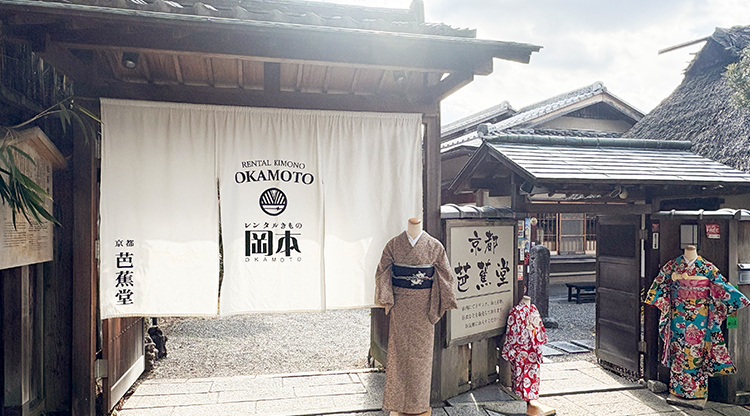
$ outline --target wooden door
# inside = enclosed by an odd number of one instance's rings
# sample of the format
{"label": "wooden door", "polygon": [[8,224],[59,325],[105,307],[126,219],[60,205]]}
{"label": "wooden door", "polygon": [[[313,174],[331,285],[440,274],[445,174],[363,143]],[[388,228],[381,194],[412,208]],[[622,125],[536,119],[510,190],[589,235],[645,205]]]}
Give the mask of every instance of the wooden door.
{"label": "wooden door", "polygon": [[612,217],[599,217],[597,228],[597,268],[596,283],[597,287],[596,312],[596,356],[602,362],[612,364],[612,368],[640,376],[640,362],[639,343],[641,339],[641,313],[640,304],[641,280],[641,218],[636,216]]}
{"label": "wooden door", "polygon": [[116,318],[103,320],[102,324],[103,340],[103,358],[107,364],[107,376],[104,380],[103,388],[104,398],[103,402],[107,407],[107,413],[113,408],[143,372],[145,368],[144,318]]}

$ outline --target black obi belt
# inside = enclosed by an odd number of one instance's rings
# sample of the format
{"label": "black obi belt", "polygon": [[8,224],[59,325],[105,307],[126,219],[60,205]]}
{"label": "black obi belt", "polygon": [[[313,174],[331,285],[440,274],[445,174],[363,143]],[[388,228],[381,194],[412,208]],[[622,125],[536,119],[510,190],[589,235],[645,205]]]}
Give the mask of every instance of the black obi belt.
{"label": "black obi belt", "polygon": [[392,285],[400,287],[416,289],[424,289],[432,287],[434,271],[434,265],[421,265],[415,266],[392,264]]}

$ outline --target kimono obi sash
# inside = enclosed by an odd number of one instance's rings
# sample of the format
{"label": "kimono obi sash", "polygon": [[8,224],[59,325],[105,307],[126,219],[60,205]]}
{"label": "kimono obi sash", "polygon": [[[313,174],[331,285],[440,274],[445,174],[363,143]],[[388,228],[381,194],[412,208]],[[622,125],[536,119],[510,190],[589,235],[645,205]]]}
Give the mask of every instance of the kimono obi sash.
{"label": "kimono obi sash", "polygon": [[677,299],[684,301],[687,300],[700,300],[705,299],[709,296],[710,290],[710,281],[706,278],[701,279],[681,279],[675,280],[674,290]]}
{"label": "kimono obi sash", "polygon": [[435,269],[433,265],[419,265],[415,266],[394,264],[391,266],[392,276],[392,285],[400,287],[416,289],[422,289],[431,288],[432,286]]}

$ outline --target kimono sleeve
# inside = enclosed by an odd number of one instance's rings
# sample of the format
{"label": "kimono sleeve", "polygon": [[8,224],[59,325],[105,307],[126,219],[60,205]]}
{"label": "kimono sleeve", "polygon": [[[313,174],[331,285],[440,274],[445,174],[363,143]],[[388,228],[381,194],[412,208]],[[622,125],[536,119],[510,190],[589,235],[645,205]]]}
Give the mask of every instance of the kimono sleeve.
{"label": "kimono sleeve", "polygon": [[375,277],[376,281],[375,302],[377,306],[385,307],[385,313],[388,314],[394,303],[393,291],[391,281],[391,267],[394,262],[392,246],[392,241],[389,241],[386,245],[381,256],[381,259],[377,268]]}
{"label": "kimono sleeve", "polygon": [[720,274],[718,268],[712,266],[708,277],[711,283],[710,290],[714,303],[714,307],[717,313],[724,316],[732,313],[737,310],[750,305],[750,301],[745,295],[732,285]]}
{"label": "kimono sleeve", "polygon": [[437,323],[444,313],[448,310],[457,308],[457,304],[454,291],[453,292],[454,281],[448,258],[444,248],[438,241],[436,244],[437,257],[434,263],[436,277],[433,280],[433,284],[428,314],[428,318],[432,324]]}
{"label": "kimono sleeve", "polygon": [[514,307],[509,313],[506,328],[505,341],[501,353],[502,358],[508,361],[513,360],[517,354],[518,350],[518,345],[520,337],[519,331],[518,316],[517,310]]}
{"label": "kimono sleeve", "polygon": [[657,307],[663,315],[669,312],[671,305],[671,293],[670,289],[671,285],[671,275],[673,271],[674,262],[670,261],[662,268],[657,276],[654,280],[650,288],[647,293],[644,303],[650,305]]}

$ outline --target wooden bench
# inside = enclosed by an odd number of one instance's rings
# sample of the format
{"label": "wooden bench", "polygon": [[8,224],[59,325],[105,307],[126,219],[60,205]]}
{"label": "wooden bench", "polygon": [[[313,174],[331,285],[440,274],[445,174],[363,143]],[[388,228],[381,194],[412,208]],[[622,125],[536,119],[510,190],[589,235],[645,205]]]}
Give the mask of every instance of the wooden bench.
{"label": "wooden bench", "polygon": [[596,295],[596,284],[593,282],[584,282],[582,283],[566,283],[567,288],[568,292],[568,302],[575,298],[577,304],[590,301],[592,302],[595,301]]}

